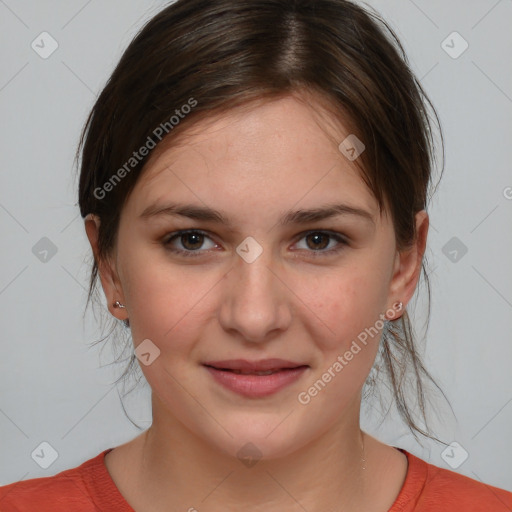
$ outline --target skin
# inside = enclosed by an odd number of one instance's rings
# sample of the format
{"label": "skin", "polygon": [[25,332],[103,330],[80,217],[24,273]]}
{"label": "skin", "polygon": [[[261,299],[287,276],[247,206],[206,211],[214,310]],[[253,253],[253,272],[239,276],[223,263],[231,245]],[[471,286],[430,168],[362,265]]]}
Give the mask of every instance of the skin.
{"label": "skin", "polygon": [[[298,402],[298,394],[309,389],[365,329],[371,326],[399,300],[406,306],[417,286],[428,230],[428,216],[424,210],[416,215],[417,239],[409,250],[398,252],[393,225],[387,214],[379,215],[377,202],[360,177],[356,166],[341,154],[337,146],[349,133],[314,103],[293,95],[198,122],[179,143],[153,153],[121,214],[117,244],[110,260],[100,262],[100,276],[111,314],[120,319],[129,318],[135,347],[148,338],[160,349],[160,355],[149,365],[140,366],[152,390],[153,425],[137,438],[115,449],[104,458],[107,468],[120,491],[135,510],[162,510],[237,511],[241,504],[249,511],[388,510],[402,487],[407,470],[406,455],[360,431],[361,390],[377,354],[380,332],[305,406]],[[244,398],[218,385],[202,365],[205,361],[239,358],[255,360],[278,357],[310,366],[297,382],[266,398]],[[232,229],[214,222],[164,215],[147,220],[139,215],[154,202],[181,202],[218,209],[233,223]],[[330,203],[344,203],[369,211],[374,223],[351,214],[306,224],[282,226],[277,222],[286,211],[326,206]],[[253,263],[247,263],[235,250],[248,235],[256,239],[264,251]],[[256,465],[247,468],[236,456],[239,450],[250,441],[263,455]],[[98,217],[88,216],[85,228],[93,250],[97,252]],[[178,237],[166,247],[169,235],[185,228],[205,231],[205,238]],[[306,233],[328,230],[346,236],[347,245],[327,236],[316,240]],[[196,246],[197,258],[173,254],[170,248],[193,251]],[[111,307],[118,299],[126,309]]]}

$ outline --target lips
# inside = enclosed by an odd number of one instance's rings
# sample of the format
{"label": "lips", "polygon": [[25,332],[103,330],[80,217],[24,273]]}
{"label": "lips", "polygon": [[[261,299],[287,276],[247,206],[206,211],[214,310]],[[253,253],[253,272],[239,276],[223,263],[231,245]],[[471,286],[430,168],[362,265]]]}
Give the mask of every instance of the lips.
{"label": "lips", "polygon": [[213,380],[225,388],[246,398],[259,399],[268,397],[293,384],[307,372],[310,366],[296,362],[280,359],[268,359],[257,361],[238,360],[212,361],[203,364]]}
{"label": "lips", "polygon": [[250,361],[242,359],[217,361],[211,361],[204,363],[204,365],[219,370],[229,371],[236,374],[251,375],[270,375],[279,371],[303,367],[307,367],[307,365],[297,362],[275,358],[271,359],[268,359],[256,361]]}

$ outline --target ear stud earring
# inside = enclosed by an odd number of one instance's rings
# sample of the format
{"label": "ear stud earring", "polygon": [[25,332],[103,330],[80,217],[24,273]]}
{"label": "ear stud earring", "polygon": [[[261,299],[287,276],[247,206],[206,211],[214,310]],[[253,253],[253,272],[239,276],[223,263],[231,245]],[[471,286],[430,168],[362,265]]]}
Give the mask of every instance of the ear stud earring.
{"label": "ear stud earring", "polygon": [[125,305],[121,304],[119,301],[115,301],[113,304],[113,307],[116,308],[125,308]]}
{"label": "ear stud earring", "polygon": [[392,306],[392,307],[387,310],[385,315],[387,320],[390,321],[396,320],[400,317],[396,314],[401,311],[402,311],[403,307],[403,303],[400,301],[396,301]]}

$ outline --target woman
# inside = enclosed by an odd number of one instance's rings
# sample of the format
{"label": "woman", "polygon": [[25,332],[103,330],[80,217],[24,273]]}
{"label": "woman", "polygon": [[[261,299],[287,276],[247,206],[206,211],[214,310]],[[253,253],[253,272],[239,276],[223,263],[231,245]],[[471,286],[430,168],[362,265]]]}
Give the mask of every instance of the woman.
{"label": "woman", "polygon": [[406,311],[421,274],[429,224],[426,208],[434,158],[427,98],[409,69],[400,44],[385,23],[346,0],[179,0],[155,16],[133,40],[92,110],[83,132],[79,204],[95,260],[91,276],[91,295],[99,275],[110,313],[131,329],[136,357],[152,390],[153,425],[140,436],[56,476],[11,484],[0,489],[1,510],[114,510],[119,511],[210,510],[342,510],[346,511],[511,510],[512,494],[426,463],[405,450],[384,444],[360,429],[359,418],[363,389],[379,352],[403,417],[413,431],[435,437],[420,427],[406,400],[404,372],[412,372],[420,408],[424,412],[422,380],[430,378],[417,355]]}

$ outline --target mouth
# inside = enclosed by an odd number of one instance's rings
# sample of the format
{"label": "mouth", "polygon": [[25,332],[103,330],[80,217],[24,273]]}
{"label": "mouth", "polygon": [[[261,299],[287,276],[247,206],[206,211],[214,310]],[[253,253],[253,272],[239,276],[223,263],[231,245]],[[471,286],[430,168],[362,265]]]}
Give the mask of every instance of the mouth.
{"label": "mouth", "polygon": [[283,369],[285,368],[278,368],[270,370],[264,371],[250,371],[236,370],[222,368],[218,368],[212,367],[218,370],[223,371],[229,372],[241,375],[256,375],[258,376],[271,375],[275,373],[283,371],[290,370],[289,368]]}
{"label": "mouth", "polygon": [[230,390],[246,397],[261,398],[273,394],[294,382],[302,376],[310,365],[279,359],[271,359],[256,361],[239,360],[207,362],[203,364],[217,383]]}
{"label": "mouth", "polygon": [[243,359],[228,360],[207,362],[202,364],[208,367],[223,371],[228,371],[239,374],[248,375],[269,375],[276,372],[305,367],[309,367],[306,364],[282,359],[273,358],[256,361],[250,361]]}

